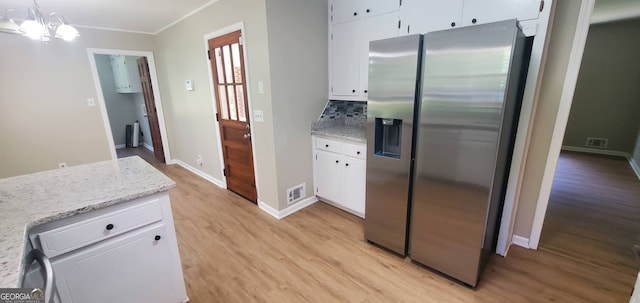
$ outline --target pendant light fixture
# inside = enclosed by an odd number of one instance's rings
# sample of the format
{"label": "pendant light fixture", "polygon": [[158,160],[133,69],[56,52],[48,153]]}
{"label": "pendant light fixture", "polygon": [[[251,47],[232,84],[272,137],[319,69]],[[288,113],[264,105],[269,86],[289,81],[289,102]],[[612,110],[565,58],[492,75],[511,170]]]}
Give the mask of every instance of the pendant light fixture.
{"label": "pendant light fixture", "polygon": [[12,34],[20,34],[26,37],[36,40],[40,40],[46,43],[50,41],[52,36],[67,41],[71,41],[80,36],[79,33],[73,26],[69,25],[61,14],[54,12],[50,13],[46,21],[36,1],[34,0],[34,5],[27,10],[27,18],[19,25],[8,15],[16,10],[12,9],[7,10],[5,16],[0,21],[0,32]]}

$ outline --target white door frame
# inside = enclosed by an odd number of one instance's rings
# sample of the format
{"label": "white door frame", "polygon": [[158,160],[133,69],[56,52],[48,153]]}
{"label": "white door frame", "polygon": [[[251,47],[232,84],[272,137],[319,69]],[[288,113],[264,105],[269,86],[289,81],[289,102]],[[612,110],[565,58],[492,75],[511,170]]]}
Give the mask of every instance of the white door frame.
{"label": "white door frame", "polygon": [[[243,57],[247,90],[248,113],[247,118],[251,126],[250,131],[251,135],[252,153],[254,169],[254,176],[256,185],[257,201],[261,201],[260,196],[260,187],[256,152],[256,148],[255,124],[253,120],[253,115],[252,96],[250,84],[251,83],[249,71],[248,51],[245,27],[243,22],[239,22],[206,34],[204,36],[204,42],[205,54],[209,50],[208,43],[209,40],[220,36],[240,30],[243,41]],[[213,75],[213,71],[211,67],[211,62],[207,57],[203,55],[204,60],[208,70],[209,76],[209,84],[212,103],[212,107],[214,118],[217,113],[217,101],[213,85],[214,81]],[[214,127],[215,127],[218,150],[219,151],[220,171],[223,180],[223,188],[227,189],[227,179],[223,172],[225,164],[224,160],[221,140],[220,135],[220,129],[217,120]]]}
{"label": "white door frame", "polygon": [[111,156],[113,160],[117,159],[117,155],[105,102],[103,90],[101,85],[95,60],[95,55],[122,55],[129,56],[146,57],[148,61],[152,85],[159,125],[165,160],[166,164],[171,164],[172,160],[170,153],[162,103],[159,89],[154,57],[152,52],[148,51],[121,50],[117,49],[110,49],[88,48],[87,51],[95,87],[98,94],[99,106],[102,116],[107,136],[108,145],[110,149]]}
{"label": "white door frame", "polygon": [[590,25],[590,19],[593,11],[595,0],[583,0],[581,4],[576,31],[573,41],[568,66],[562,91],[558,110],[554,124],[554,128],[545,167],[537,204],[529,242],[530,248],[537,250],[541,234],[557,165],[566,128],[577,81]]}

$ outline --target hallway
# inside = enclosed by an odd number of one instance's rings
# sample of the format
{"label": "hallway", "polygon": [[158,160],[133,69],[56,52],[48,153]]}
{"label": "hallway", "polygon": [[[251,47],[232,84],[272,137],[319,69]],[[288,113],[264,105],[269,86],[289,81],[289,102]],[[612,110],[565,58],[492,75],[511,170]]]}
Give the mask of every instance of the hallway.
{"label": "hallway", "polygon": [[611,269],[618,272],[633,275],[637,274],[639,265],[632,251],[632,245],[640,243],[640,182],[625,158],[563,151],[560,156],[545,220],[540,245],[540,249],[556,253],[597,266]]}

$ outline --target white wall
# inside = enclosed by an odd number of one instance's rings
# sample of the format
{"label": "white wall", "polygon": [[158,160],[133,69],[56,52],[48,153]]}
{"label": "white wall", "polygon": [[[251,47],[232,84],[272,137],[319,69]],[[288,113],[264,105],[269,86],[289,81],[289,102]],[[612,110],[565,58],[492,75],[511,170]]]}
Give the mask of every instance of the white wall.
{"label": "white wall", "polygon": [[87,29],[80,29],[81,37],[73,42],[53,41],[48,44],[28,39],[21,36],[4,34],[0,35],[0,127],[0,178],[24,174],[57,168],[59,162],[65,162],[69,165],[76,165],[111,159],[104,123],[98,106],[92,107],[87,106],[87,98],[98,100],[89,63],[87,48],[122,49],[148,51],[155,51],[154,36],[149,35]]}

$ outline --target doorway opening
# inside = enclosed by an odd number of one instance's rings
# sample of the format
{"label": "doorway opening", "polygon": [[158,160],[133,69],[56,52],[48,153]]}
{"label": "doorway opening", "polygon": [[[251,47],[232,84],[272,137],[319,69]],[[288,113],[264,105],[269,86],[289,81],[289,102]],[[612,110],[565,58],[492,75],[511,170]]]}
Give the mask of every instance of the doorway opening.
{"label": "doorway opening", "polygon": [[210,62],[210,68],[212,75],[212,85],[216,102],[216,119],[218,124],[224,169],[223,174],[226,178],[227,188],[253,202],[257,204],[257,193],[255,177],[253,152],[251,132],[251,125],[248,102],[246,69],[242,31],[238,30],[207,39],[207,46]]}
{"label": "doorway opening", "polygon": [[640,161],[640,90],[636,83],[640,77],[640,60],[636,58],[640,48],[631,37],[640,36],[640,19],[591,25],[589,30],[560,155],[554,177],[539,244],[539,248],[633,276],[637,273],[638,260],[633,249],[640,244],[640,171],[637,166]]}
{"label": "doorway opening", "polygon": [[89,55],[100,106],[113,159],[128,156],[137,155],[153,164],[164,163],[170,159],[166,142],[166,134],[159,95],[154,83],[157,83],[152,54],[147,52],[129,51],[88,49]]}

